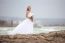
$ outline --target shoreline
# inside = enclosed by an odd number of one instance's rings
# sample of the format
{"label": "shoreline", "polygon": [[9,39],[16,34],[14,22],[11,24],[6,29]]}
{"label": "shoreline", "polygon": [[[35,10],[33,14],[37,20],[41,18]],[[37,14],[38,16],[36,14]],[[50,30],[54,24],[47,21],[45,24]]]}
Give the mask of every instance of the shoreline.
{"label": "shoreline", "polygon": [[22,34],[14,35],[0,35],[0,42],[3,43],[65,43],[65,30],[61,30],[63,31],[56,31],[45,34],[46,33],[35,34],[33,34],[23,35],[24,34],[20,35]]}

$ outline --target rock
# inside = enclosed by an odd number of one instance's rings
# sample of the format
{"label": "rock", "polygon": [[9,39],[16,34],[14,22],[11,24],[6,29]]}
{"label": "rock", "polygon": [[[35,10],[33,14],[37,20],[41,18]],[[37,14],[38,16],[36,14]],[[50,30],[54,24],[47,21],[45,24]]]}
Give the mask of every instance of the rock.
{"label": "rock", "polygon": [[21,34],[17,35],[0,35],[0,43],[65,43],[65,31],[53,31],[55,32],[51,32],[46,34],[43,33],[39,34],[35,34],[29,35],[31,34],[27,35],[19,35]]}

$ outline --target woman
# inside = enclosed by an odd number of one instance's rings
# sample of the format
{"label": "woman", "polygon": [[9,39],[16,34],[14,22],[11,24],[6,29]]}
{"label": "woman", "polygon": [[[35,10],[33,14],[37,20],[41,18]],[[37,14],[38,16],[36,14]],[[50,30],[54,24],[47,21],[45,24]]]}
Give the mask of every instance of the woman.
{"label": "woman", "polygon": [[11,32],[8,33],[11,34],[13,35],[16,34],[32,34],[33,32],[33,18],[31,10],[31,6],[28,6],[26,10],[26,19],[21,23]]}

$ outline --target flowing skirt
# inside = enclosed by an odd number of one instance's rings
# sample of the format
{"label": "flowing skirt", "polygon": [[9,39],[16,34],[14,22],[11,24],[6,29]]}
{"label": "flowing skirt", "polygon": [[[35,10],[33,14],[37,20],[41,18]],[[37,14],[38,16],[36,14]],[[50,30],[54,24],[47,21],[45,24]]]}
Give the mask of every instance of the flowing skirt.
{"label": "flowing skirt", "polygon": [[32,34],[33,32],[33,23],[30,19],[26,19],[16,27],[13,31],[9,32],[10,35],[19,34]]}

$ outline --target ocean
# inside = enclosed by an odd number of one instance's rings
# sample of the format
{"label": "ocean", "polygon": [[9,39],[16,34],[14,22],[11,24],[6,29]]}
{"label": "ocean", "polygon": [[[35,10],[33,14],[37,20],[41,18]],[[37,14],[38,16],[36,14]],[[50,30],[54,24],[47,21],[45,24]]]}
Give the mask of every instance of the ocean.
{"label": "ocean", "polygon": [[[46,19],[40,18],[38,19],[34,19],[34,24],[35,22],[33,32],[35,34],[44,33],[48,33],[54,31],[56,31],[65,30],[65,19],[59,19],[61,18],[57,19],[54,19],[50,18],[52,19],[48,19],[44,18]],[[15,27],[0,27],[0,35],[4,34],[3,35],[9,34],[8,33],[8,31],[11,31],[15,29]],[[26,18],[20,19],[22,18],[7,18],[5,19],[5,17],[1,18],[0,16],[0,20],[20,20],[22,21]]]}
{"label": "ocean", "polygon": [[[53,27],[47,26],[43,26],[45,27],[36,28],[38,27],[33,28],[33,34],[46,33],[48,33],[54,31],[58,31],[65,30],[65,26],[51,26]],[[12,31],[16,28],[14,27],[0,27],[0,35],[4,35],[8,34],[9,31]]]}

